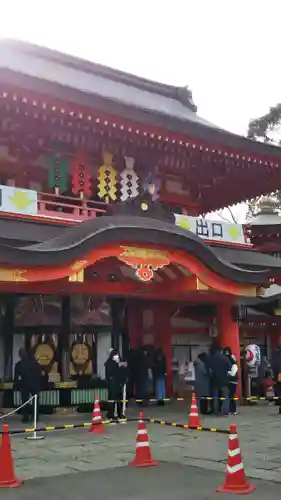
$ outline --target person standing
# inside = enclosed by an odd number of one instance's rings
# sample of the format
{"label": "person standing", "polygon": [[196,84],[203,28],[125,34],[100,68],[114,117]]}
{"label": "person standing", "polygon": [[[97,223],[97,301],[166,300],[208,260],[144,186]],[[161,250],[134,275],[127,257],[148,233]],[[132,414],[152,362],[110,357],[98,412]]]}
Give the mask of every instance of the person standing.
{"label": "person standing", "polygon": [[208,414],[208,400],[207,398],[210,394],[210,373],[209,369],[207,365],[207,361],[208,357],[206,353],[199,353],[198,358],[194,361],[195,377],[195,392],[196,396],[199,400],[199,407],[200,413],[204,414],[204,415]]}
{"label": "person standing", "polygon": [[[35,358],[31,354],[26,352],[24,348],[20,348],[19,353],[18,352],[20,360],[16,363],[15,368],[14,384],[16,389],[20,390],[21,396],[22,404],[26,403],[30,398],[32,396],[39,395],[41,386],[41,379],[42,375],[41,368]],[[29,406],[27,403],[22,409],[22,422],[26,423],[33,419],[31,414],[30,416]],[[39,411],[39,404],[37,400],[37,414]],[[34,408],[34,397],[32,403]]]}
{"label": "person standing", "polygon": [[122,405],[121,401],[122,397],[122,389],[124,377],[123,376],[123,369],[120,365],[120,358],[118,352],[114,349],[110,349],[109,355],[107,360],[105,363],[105,377],[107,382],[108,394],[108,399],[112,402],[109,402],[109,406],[107,414],[107,418],[111,420],[115,419],[115,407],[117,410],[117,416],[120,420],[122,417]]}
{"label": "person standing", "polygon": [[279,407],[279,414],[281,414],[281,345],[278,345],[276,349],[272,356],[271,365],[273,373],[273,379],[275,382],[275,387],[276,397],[278,397],[278,399],[277,403]]}
{"label": "person standing", "polygon": [[229,386],[229,412],[232,416],[237,414],[235,395],[237,391],[238,379],[238,366],[236,360],[236,358],[232,353],[231,349],[227,346],[224,350],[224,354],[226,355],[229,360],[231,364],[231,368],[228,372]]}
{"label": "person standing", "polygon": [[155,394],[157,401],[159,405],[163,405],[166,397],[166,361],[165,357],[161,348],[158,348],[155,353],[155,359],[153,365],[153,377],[155,385]]}
{"label": "person standing", "polygon": [[[224,416],[229,414],[229,384],[228,373],[231,369],[231,364],[228,358],[223,354],[222,350],[218,345],[214,345],[211,350],[210,355],[208,359],[208,364],[211,371],[211,390],[213,413],[217,415],[221,412]],[[223,398],[222,404],[220,409],[220,398]]]}

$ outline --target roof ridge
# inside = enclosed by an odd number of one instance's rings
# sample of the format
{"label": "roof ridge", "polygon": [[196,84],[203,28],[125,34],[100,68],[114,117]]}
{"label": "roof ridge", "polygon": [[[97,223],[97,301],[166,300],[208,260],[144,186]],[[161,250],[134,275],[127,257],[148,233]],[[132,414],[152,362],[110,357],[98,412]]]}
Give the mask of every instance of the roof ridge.
{"label": "roof ridge", "polygon": [[43,46],[35,44],[30,42],[12,39],[1,39],[0,45],[26,53],[44,58],[73,68],[82,70],[86,72],[109,78],[114,81],[134,86],[137,88],[144,90],[177,100],[178,101],[195,113],[197,108],[193,101],[192,93],[188,86],[180,87],[158,82],[117,69],[68,54]]}

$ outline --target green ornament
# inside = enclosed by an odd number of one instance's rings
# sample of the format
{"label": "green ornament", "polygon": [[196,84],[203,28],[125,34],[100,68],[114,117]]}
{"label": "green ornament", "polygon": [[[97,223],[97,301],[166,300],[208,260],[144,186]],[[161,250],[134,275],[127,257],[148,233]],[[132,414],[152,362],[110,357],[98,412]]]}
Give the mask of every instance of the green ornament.
{"label": "green ornament", "polygon": [[68,190],[68,178],[69,160],[59,152],[57,152],[47,158],[48,176],[48,184],[50,188],[55,189],[62,193]]}

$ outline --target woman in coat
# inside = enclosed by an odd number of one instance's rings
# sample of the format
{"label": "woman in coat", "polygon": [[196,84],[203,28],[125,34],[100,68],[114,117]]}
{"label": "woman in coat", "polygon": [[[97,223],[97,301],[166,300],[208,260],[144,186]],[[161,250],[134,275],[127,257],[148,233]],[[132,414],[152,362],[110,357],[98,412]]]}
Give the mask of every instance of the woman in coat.
{"label": "woman in coat", "polygon": [[210,372],[207,365],[207,361],[208,357],[206,353],[200,353],[194,363],[195,377],[195,393],[197,398],[199,398],[199,409],[202,414],[208,414],[208,402],[207,398],[210,394]]}

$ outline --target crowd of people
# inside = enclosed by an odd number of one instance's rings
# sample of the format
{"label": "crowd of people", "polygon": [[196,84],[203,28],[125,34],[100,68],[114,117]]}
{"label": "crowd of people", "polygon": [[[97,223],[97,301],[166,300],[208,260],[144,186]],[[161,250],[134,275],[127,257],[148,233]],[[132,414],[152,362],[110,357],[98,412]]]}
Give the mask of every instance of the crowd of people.
{"label": "crowd of people", "polygon": [[[234,399],[237,388],[238,380],[238,367],[235,356],[232,353],[231,349],[227,347],[223,350],[218,346],[214,345],[211,349],[209,354],[202,352],[194,362],[195,376],[195,392],[198,399],[199,397],[199,409],[202,414],[208,414],[223,415],[236,414],[236,400]],[[208,397],[214,398],[208,401]]]}
{"label": "crowd of people", "polygon": [[[166,360],[161,348],[156,349],[152,346],[143,346],[131,351],[126,361],[121,359],[117,351],[113,349],[110,350],[105,366],[105,376],[107,383],[109,400],[119,401],[123,400],[123,387],[127,388],[126,397],[144,401],[154,396],[159,404],[163,404],[166,397]],[[229,347],[222,349],[214,343],[208,353],[202,352],[193,363],[195,376],[194,383],[194,390],[198,399],[200,412],[204,414],[227,415],[236,413],[236,396],[238,381],[240,377],[239,368],[234,355]],[[22,348],[19,352],[20,359],[15,365],[15,388],[21,392],[23,403],[28,401],[30,397],[40,393],[41,369],[34,357]],[[270,401],[270,394],[278,397],[277,404],[281,415],[281,345],[274,352],[270,363],[263,357],[259,366],[260,395],[265,395]],[[123,418],[123,406],[121,402],[116,404],[111,402],[108,407],[108,419]],[[28,406],[23,406],[22,411],[22,418],[25,423],[32,418]],[[178,373],[174,365],[173,372]]]}

